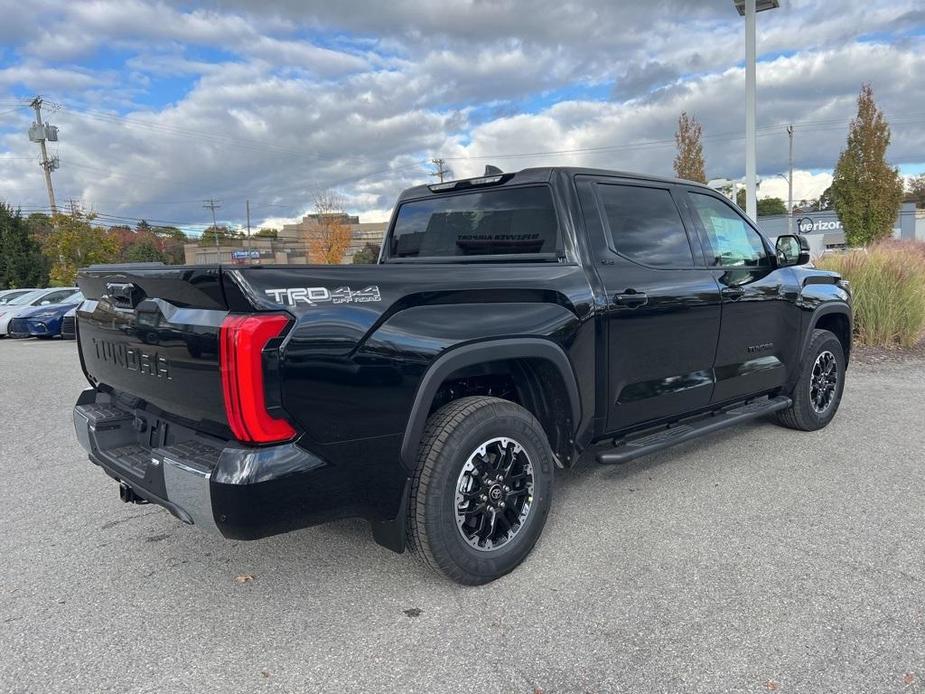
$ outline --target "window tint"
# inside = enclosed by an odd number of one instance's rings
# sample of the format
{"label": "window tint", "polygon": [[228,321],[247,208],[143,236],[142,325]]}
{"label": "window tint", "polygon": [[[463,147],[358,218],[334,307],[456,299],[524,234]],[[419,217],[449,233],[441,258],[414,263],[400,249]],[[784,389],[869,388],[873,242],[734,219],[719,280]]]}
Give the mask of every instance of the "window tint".
{"label": "window tint", "polygon": [[688,193],[705,232],[709,247],[708,260],[712,265],[725,267],[758,266],[767,265],[769,261],[761,238],[755,231],[731,206],[712,196],[698,193]]}
{"label": "window tint", "polygon": [[692,253],[680,215],[669,192],[664,189],[605,184],[600,184],[599,189],[614,249],[626,257],[642,264],[659,267],[689,267],[693,265]]}
{"label": "window tint", "polygon": [[392,234],[390,252],[391,257],[434,257],[536,253],[550,253],[556,251],[557,223],[550,189],[544,185],[524,188],[497,189],[468,194],[442,196],[406,203],[400,207]]}

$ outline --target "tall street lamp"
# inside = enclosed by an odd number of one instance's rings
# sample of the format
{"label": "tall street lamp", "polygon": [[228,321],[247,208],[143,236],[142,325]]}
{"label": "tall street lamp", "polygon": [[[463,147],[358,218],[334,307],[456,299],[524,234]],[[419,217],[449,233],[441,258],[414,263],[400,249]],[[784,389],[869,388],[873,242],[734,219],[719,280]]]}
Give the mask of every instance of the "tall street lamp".
{"label": "tall street lamp", "polygon": [[739,14],[745,18],[746,74],[746,213],[753,219],[757,219],[756,184],[756,12],[779,8],[779,0],[733,0],[734,5]]}

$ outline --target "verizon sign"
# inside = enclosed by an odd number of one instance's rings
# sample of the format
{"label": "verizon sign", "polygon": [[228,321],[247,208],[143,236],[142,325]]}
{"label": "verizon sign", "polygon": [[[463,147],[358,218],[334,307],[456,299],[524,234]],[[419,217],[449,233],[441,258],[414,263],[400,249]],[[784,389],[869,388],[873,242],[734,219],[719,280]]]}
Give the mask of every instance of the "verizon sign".
{"label": "verizon sign", "polygon": [[843,231],[841,222],[837,219],[815,219],[808,217],[803,217],[798,220],[798,231],[802,234],[817,232],[836,231]]}

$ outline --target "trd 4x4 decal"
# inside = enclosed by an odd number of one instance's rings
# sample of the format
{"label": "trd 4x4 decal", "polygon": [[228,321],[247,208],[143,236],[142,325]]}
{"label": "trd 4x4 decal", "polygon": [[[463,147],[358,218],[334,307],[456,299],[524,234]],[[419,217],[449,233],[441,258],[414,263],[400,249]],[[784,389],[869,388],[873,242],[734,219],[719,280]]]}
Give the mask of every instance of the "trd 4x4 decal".
{"label": "trd 4x4 decal", "polygon": [[324,303],[336,304],[378,302],[381,300],[379,287],[374,285],[357,290],[353,290],[348,286],[342,286],[332,290],[322,287],[305,287],[270,289],[264,291],[277,302],[286,305],[295,306],[301,304],[312,306]]}

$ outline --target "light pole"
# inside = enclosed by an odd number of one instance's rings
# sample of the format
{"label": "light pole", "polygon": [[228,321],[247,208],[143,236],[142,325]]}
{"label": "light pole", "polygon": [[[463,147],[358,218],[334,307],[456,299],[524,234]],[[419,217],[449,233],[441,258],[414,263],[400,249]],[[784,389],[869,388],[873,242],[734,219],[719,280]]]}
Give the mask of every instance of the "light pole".
{"label": "light pole", "polygon": [[746,213],[753,219],[757,218],[756,177],[756,17],[757,12],[779,8],[779,0],[733,0],[734,5],[739,14],[745,17],[746,81],[746,207]]}
{"label": "light pole", "polygon": [[777,176],[783,178],[788,184],[788,200],[787,204],[788,226],[788,234],[792,234],[793,210],[793,181],[792,166],[790,169],[789,176],[782,173],[778,173]]}

